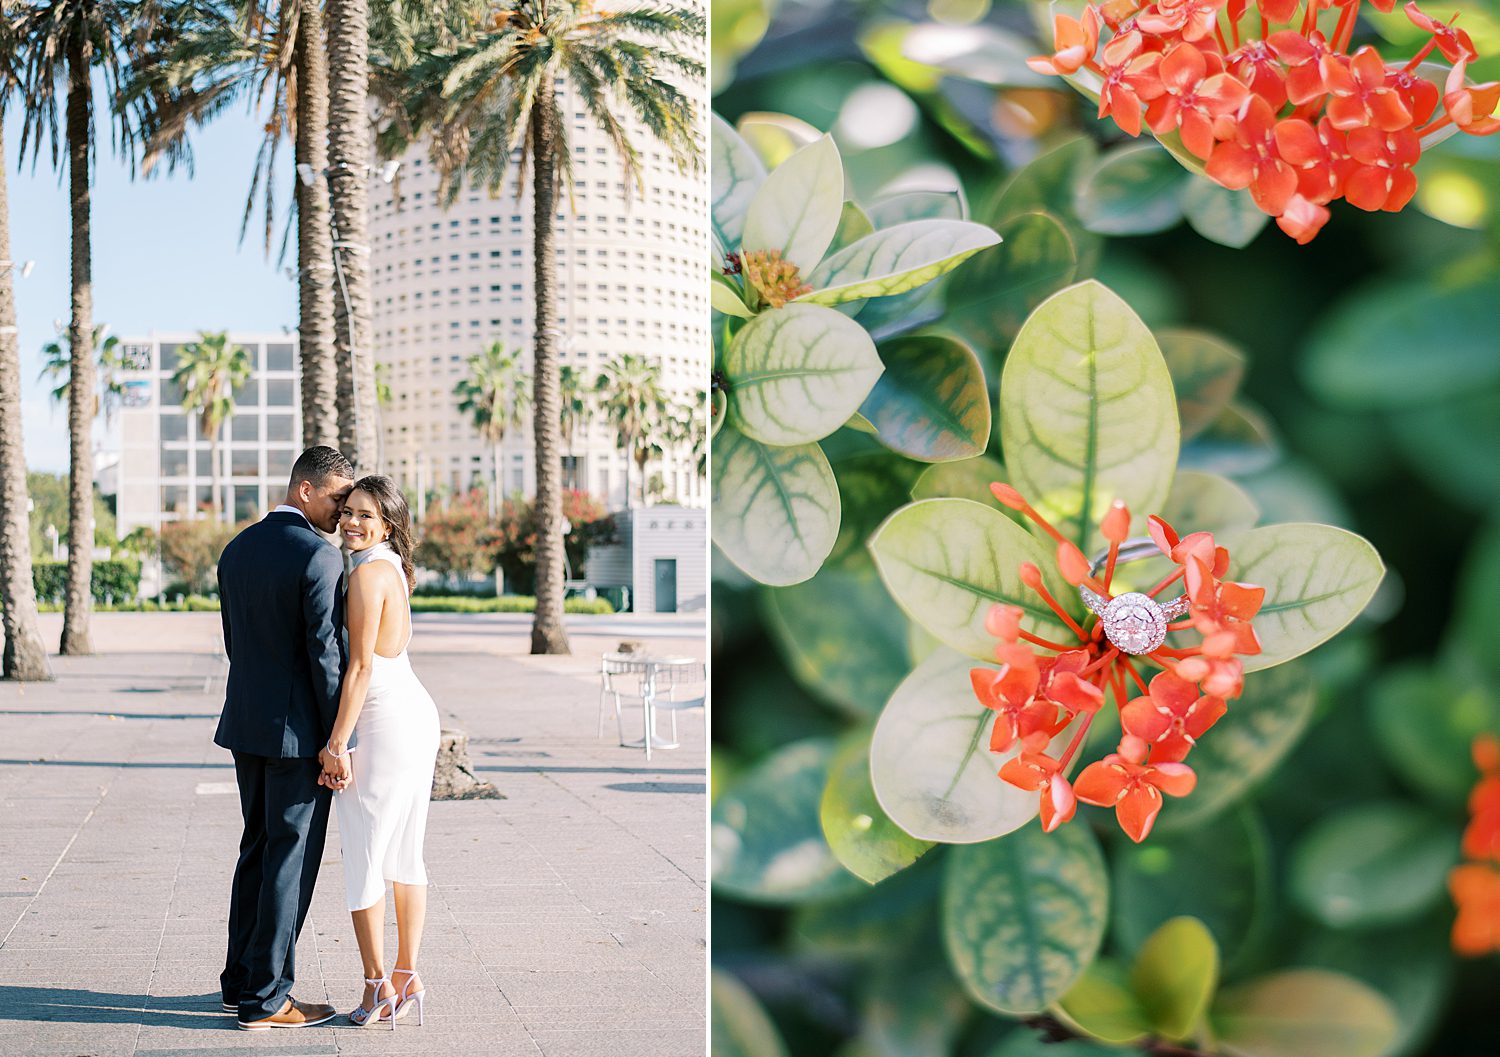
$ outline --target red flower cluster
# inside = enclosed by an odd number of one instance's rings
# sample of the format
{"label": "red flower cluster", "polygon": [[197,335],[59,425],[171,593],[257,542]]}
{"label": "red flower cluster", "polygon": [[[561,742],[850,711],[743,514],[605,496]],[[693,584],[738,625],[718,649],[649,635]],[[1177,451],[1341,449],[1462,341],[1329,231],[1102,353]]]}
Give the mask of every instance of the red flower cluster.
{"label": "red flower cluster", "polygon": [[[1339,197],[1366,211],[1400,211],[1417,191],[1413,168],[1426,142],[1450,125],[1473,135],[1500,132],[1500,82],[1468,85],[1464,70],[1478,54],[1466,31],[1428,16],[1411,1],[1403,10],[1431,39],[1405,64],[1389,64],[1368,44],[1348,54],[1361,0],[1258,0],[1259,37],[1241,37],[1249,0],[1161,0],[1141,6],[1137,0],[1107,0],[1085,9],[1081,19],[1056,15],[1054,54],[1029,59],[1033,70],[1067,76],[1086,68],[1101,80],[1099,117],[1111,116],[1124,132],[1136,137],[1144,125],[1160,136],[1179,131],[1184,148],[1203,161],[1209,177],[1229,189],[1249,189],[1257,206],[1300,243],[1310,242],[1330,217],[1326,205]],[[1452,64],[1442,92],[1417,69],[1434,49]],[[1339,12],[1328,36],[1319,29],[1320,12],[1337,7]],[[1391,11],[1396,0],[1371,0],[1380,11]],[[1099,48],[1101,26],[1111,29],[1111,38]]]}
{"label": "red flower cluster", "polygon": [[[1163,794],[1180,797],[1192,792],[1197,776],[1183,761],[1243,688],[1241,657],[1260,652],[1251,621],[1263,602],[1263,588],[1228,581],[1229,552],[1204,531],[1180,538],[1167,523],[1154,517],[1149,520],[1153,541],[1177,568],[1145,594],[1155,596],[1182,580],[1190,604],[1187,616],[1166,626],[1169,631],[1196,631],[1202,641],[1185,649],[1162,645],[1138,658],[1160,669],[1147,683],[1132,657],[1108,640],[1101,618],[1091,614],[1082,624],[1047,589],[1037,566],[1023,563],[1020,578],[1078,639],[1072,643],[1053,642],[1021,629],[1022,609],[998,604],[987,614],[986,629],[1000,641],[995,650],[1001,669],[972,669],[970,678],[979,701],[995,712],[989,748],[998,754],[1019,746],[1019,752],[1000,769],[1000,777],[1019,788],[1040,793],[1042,828],[1050,832],[1074,816],[1077,801],[1115,809],[1121,828],[1137,843],[1147,837],[1163,804]],[[1057,542],[1057,565],[1064,579],[1108,599],[1120,548],[1129,533],[1130,514],[1118,501],[1101,520],[1100,532],[1110,545],[1102,577],[1092,576],[1088,559],[1010,486],[997,483],[990,486],[998,501],[1030,518]],[[1066,776],[1094,718],[1110,695],[1114,698],[1123,733],[1116,752],[1088,765],[1071,784]],[[1076,720],[1076,730],[1060,757],[1048,755],[1049,744]]]}
{"label": "red flower cluster", "polygon": [[1450,872],[1449,888],[1458,910],[1452,933],[1452,945],[1459,954],[1478,956],[1500,949],[1500,741],[1491,736],[1482,736],[1473,743],[1473,757],[1482,776],[1469,798],[1470,822],[1464,833],[1462,846],[1465,857],[1473,861],[1459,865]]}

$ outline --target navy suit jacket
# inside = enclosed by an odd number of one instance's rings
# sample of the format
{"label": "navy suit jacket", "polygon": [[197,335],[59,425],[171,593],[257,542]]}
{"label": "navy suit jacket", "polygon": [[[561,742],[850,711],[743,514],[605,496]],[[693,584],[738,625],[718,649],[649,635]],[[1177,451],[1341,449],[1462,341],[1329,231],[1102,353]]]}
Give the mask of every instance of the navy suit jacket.
{"label": "navy suit jacket", "polygon": [[320,536],[299,513],[275,512],[240,532],[226,547],[219,560],[218,575],[224,642],[230,665],[223,710],[214,741],[228,750],[273,758],[314,758],[326,743],[336,717],[346,657],[342,634],[343,602],[340,588],[343,566],[340,550]]}

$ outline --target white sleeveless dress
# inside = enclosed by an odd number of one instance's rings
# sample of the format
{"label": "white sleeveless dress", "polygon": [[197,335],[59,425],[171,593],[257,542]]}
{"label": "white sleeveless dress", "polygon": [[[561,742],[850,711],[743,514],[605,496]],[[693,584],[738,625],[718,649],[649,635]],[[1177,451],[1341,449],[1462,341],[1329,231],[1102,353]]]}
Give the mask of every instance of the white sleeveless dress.
{"label": "white sleeveless dress", "polygon": [[[393,659],[374,652],[368,691],[354,729],[351,782],[336,798],[348,910],[366,909],[384,897],[386,882],[420,885],[428,883],[422,853],[439,736],[439,719],[434,702],[413,672],[407,652],[411,637],[409,632],[406,646]],[[400,558],[388,544],[382,543],[352,556],[353,567],[378,559],[392,564],[406,581]]]}

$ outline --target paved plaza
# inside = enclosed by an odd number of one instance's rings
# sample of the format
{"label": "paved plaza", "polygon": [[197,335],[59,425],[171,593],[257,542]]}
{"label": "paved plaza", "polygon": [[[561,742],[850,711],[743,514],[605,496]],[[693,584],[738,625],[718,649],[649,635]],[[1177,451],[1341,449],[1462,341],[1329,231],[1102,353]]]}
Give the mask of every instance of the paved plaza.
{"label": "paved plaza", "polygon": [[[341,1016],[331,1026],[293,1031],[243,1032],[218,1008],[228,897],[240,826],[231,759],[211,741],[223,697],[217,614],[96,614],[93,658],[54,658],[55,683],[0,685],[0,1057],[213,1057],[251,1052],[279,1057],[378,1053],[489,1057],[699,1057],[706,1052],[705,722],[702,710],[678,716],[680,749],[644,752],[618,747],[612,710],[598,739],[599,655],[623,640],[640,641],[651,654],[704,657],[702,616],[569,617],[572,657],[528,657],[529,616],[418,614],[411,655],[447,726],[468,731],[475,771],[505,799],[433,803],[428,826],[429,912],[419,968],[429,992],[425,1027],[408,1015],[395,1028],[355,1028]],[[331,820],[317,893],[297,951],[297,998],[348,1010],[358,1002],[362,973],[345,908],[336,824]],[[638,708],[626,713],[626,737],[640,737]],[[47,641],[58,641],[60,617],[46,616]],[[386,965],[395,957],[395,928],[389,917]]]}

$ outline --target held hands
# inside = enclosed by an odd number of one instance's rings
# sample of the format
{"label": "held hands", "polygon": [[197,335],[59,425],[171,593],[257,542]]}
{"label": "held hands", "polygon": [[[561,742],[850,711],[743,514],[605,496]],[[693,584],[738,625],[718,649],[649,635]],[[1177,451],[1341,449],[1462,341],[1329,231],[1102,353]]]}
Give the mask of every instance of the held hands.
{"label": "held hands", "polygon": [[346,749],[342,755],[335,755],[326,744],[318,757],[323,770],[318,779],[318,784],[329,788],[336,792],[343,791],[352,779],[352,770],[350,756],[352,749]]}

